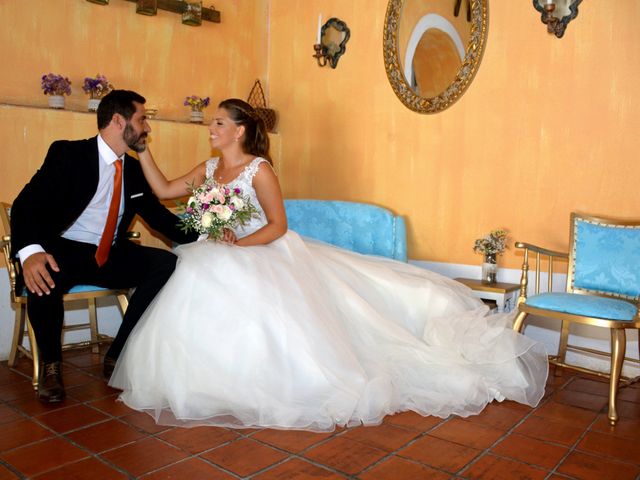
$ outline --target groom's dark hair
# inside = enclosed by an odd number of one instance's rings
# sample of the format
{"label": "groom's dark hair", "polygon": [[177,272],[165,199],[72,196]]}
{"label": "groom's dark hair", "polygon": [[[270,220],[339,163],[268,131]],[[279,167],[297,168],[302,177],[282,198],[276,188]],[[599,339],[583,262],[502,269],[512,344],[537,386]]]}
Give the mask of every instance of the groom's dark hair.
{"label": "groom's dark hair", "polygon": [[101,100],[97,110],[97,125],[99,130],[106,128],[109,124],[114,114],[118,113],[124,117],[127,121],[131,119],[136,110],[135,106],[133,102],[144,104],[146,99],[134,91],[124,90],[113,90]]}

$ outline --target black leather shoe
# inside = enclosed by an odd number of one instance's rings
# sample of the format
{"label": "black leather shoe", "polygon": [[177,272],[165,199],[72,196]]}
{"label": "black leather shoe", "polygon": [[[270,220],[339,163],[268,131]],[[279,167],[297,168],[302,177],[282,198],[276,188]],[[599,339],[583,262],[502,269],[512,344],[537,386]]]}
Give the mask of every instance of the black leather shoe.
{"label": "black leather shoe", "polygon": [[103,370],[103,374],[104,378],[108,381],[110,378],[114,370],[116,364],[116,360],[111,357],[105,355],[104,359]]}
{"label": "black leather shoe", "polygon": [[38,390],[37,395],[40,400],[46,403],[59,403],[65,398],[65,392],[62,380],[61,369],[61,361],[56,362],[48,363],[44,363],[38,384]]}

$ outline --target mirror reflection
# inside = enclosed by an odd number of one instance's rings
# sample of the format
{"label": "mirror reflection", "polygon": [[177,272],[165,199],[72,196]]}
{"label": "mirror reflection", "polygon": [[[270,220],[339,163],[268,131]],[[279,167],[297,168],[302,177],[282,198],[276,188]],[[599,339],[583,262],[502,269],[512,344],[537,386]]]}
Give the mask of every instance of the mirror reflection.
{"label": "mirror reflection", "polygon": [[469,12],[470,6],[468,1],[414,0],[407,0],[404,4],[399,29],[399,55],[405,78],[407,82],[417,95],[429,97],[436,96],[445,90],[454,80],[465,56],[465,46],[469,39],[471,26],[470,17],[460,11],[465,8]]}
{"label": "mirror reflection", "polygon": [[577,9],[577,5],[574,6],[572,12],[572,5],[575,3],[580,3],[573,0],[555,0],[551,1],[547,0],[535,0],[534,5],[536,9],[542,13],[544,13],[548,5],[553,5],[553,9],[551,9],[551,15],[561,21],[564,17],[570,17]]}
{"label": "mirror reflection", "polygon": [[334,56],[339,50],[339,46],[342,41],[346,35],[344,32],[340,32],[334,28],[327,28],[323,33],[321,43],[326,47],[328,55]]}
{"label": "mirror reflection", "polygon": [[409,108],[424,113],[434,113],[448,107],[464,92],[474,75],[484,48],[486,37],[487,0],[390,0],[385,21],[384,44],[385,65],[389,79],[397,95]]}

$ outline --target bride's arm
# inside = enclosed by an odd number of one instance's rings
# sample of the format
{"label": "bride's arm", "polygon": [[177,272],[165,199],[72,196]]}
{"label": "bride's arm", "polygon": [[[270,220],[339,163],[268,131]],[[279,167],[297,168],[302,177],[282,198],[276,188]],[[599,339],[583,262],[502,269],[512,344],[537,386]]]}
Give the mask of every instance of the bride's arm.
{"label": "bride's arm", "polygon": [[268,223],[255,232],[236,241],[236,245],[245,246],[267,244],[275,240],[285,234],[288,228],[286,215],[281,192],[278,180],[270,165],[265,162],[260,164],[258,171],[253,179],[253,185],[259,202],[265,214]]}
{"label": "bride's arm", "polygon": [[196,186],[201,184],[205,180],[206,167],[204,162],[198,165],[186,174],[178,178],[168,181],[164,175],[157,166],[148,147],[142,152],[138,153],[138,155],[143,172],[147,181],[156,195],[160,199],[168,199],[181,197],[189,194],[188,188],[193,185]]}

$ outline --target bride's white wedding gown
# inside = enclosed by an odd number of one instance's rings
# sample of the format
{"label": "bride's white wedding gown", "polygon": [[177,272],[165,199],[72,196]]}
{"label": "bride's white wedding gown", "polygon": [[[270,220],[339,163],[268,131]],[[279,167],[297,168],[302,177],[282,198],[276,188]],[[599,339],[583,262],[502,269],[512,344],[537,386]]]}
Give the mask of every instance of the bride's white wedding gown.
{"label": "bride's white wedding gown", "polygon": [[[135,327],[117,364],[109,385],[124,390],[119,397],[131,408],[148,412],[162,424],[289,428],[324,431],[340,426],[380,423],[385,415],[407,410],[440,417],[477,415],[492,400],[511,399],[534,407],[543,396],[547,373],[547,353],[542,345],[511,330],[512,314],[488,315],[487,309],[465,286],[427,270],[385,258],[361,255],[302,237],[291,231],[270,244],[243,248],[206,240],[177,247],[178,263],[175,272]],[[251,184],[261,159],[257,157],[230,186],[240,186],[260,212],[260,216],[236,233],[241,237],[260,228],[266,221]],[[207,175],[212,176],[218,159],[207,162]]]}

